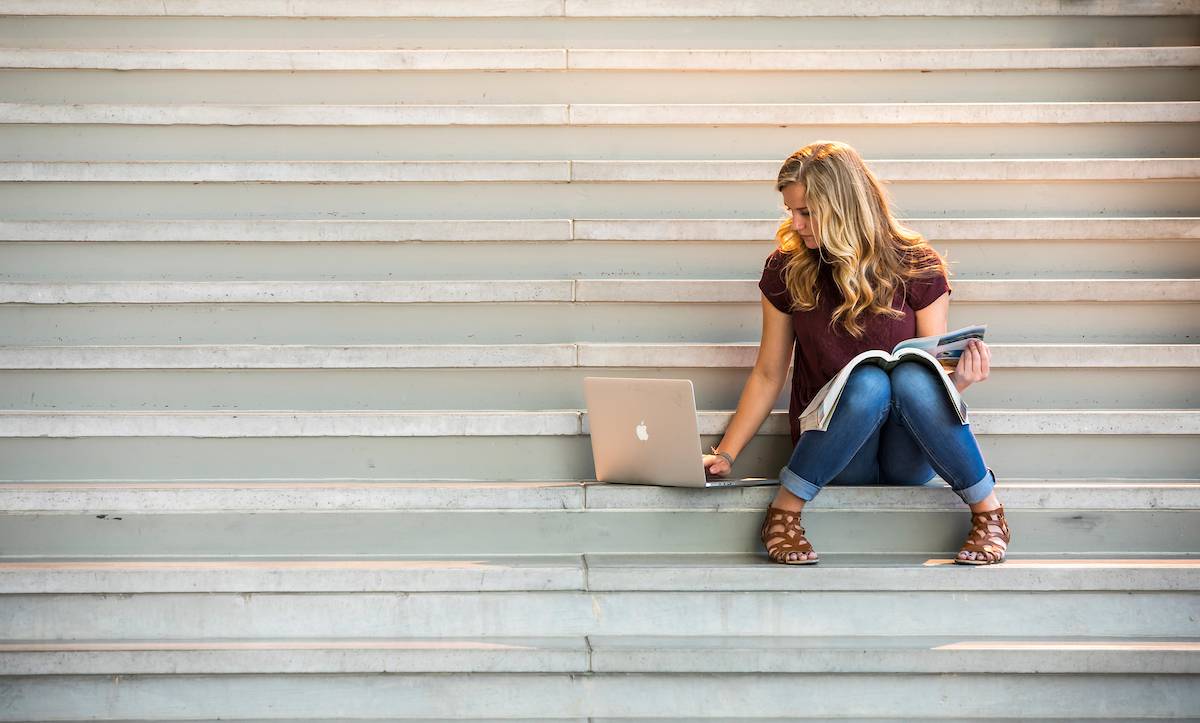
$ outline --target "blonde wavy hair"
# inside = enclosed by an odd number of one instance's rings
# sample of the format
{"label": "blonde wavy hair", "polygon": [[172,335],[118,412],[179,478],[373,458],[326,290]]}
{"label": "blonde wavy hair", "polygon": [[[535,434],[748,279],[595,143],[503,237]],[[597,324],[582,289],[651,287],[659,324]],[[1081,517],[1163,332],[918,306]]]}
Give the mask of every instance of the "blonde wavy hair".
{"label": "blonde wavy hair", "polygon": [[821,299],[817,278],[821,262],[828,264],[844,300],[834,309],[830,325],[839,324],[854,338],[862,337],[864,316],[878,313],[891,318],[903,318],[904,312],[891,306],[895,291],[913,279],[937,274],[950,275],[946,264],[920,233],[902,226],[891,214],[887,194],[854,147],[835,141],[817,141],[800,148],[784,161],[775,184],[778,191],[797,183],[805,185],[806,205],[815,223],[816,250],[809,250],[792,228],[790,218],[782,222],[775,235],[779,250],[788,257],[782,274],[796,310],[813,310]]}

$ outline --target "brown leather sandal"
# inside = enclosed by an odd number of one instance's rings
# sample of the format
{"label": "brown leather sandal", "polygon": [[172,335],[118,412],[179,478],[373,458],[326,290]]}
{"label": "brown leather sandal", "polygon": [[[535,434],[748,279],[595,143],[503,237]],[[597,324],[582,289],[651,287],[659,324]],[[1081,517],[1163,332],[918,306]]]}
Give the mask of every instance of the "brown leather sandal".
{"label": "brown leather sandal", "polygon": [[770,504],[767,509],[767,513],[760,530],[760,537],[771,561],[784,564],[797,565],[816,564],[820,559],[787,559],[788,553],[795,552],[799,554],[816,552],[804,535],[805,530],[799,525],[801,512],[776,507]]}
{"label": "brown leather sandal", "polygon": [[1006,549],[1011,538],[1010,531],[1005,519],[1003,505],[995,509],[972,514],[972,529],[959,553],[966,552],[976,552],[976,559],[962,559],[956,555],[954,561],[959,564],[976,565],[986,565],[1004,562],[1006,558]]}

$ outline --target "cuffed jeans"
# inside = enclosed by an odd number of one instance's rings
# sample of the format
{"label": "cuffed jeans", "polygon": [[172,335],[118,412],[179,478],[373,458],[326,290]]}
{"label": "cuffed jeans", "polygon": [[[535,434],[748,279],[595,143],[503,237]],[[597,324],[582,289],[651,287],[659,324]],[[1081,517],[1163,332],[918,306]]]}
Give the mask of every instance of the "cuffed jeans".
{"label": "cuffed jeans", "polygon": [[780,471],[780,484],[803,500],[811,500],[827,484],[866,485],[870,484],[921,485],[931,480],[936,472],[969,505],[983,500],[992,492],[996,481],[985,463],[970,426],[961,424],[935,371],[920,363],[911,361],[898,364],[889,372],[872,365],[861,366],[852,371],[826,431],[810,430],[802,434],[788,462]]}

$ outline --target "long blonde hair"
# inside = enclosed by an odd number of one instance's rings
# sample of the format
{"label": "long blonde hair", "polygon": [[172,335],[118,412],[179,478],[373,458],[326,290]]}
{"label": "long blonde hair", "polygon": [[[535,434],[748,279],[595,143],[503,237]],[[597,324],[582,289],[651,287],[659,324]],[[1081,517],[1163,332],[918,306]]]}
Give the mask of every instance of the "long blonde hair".
{"label": "long blonde hair", "polygon": [[816,308],[821,296],[817,280],[821,261],[827,262],[844,300],[834,309],[830,324],[840,324],[852,337],[859,338],[863,333],[862,317],[877,313],[892,318],[903,318],[904,312],[891,306],[896,290],[915,278],[937,274],[950,275],[945,263],[920,233],[904,227],[892,216],[886,192],[853,147],[837,141],[818,141],[804,146],[786,159],[779,172],[776,187],[778,191],[797,183],[805,185],[808,212],[815,220],[817,250],[809,250],[792,228],[790,219],[782,222],[776,233],[777,246],[788,257],[783,274],[795,310],[807,311]]}

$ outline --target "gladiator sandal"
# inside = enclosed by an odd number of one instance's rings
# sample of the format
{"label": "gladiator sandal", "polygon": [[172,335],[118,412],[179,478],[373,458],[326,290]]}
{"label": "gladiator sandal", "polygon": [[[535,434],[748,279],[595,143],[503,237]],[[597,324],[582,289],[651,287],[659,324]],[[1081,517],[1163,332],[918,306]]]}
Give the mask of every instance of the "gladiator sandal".
{"label": "gladiator sandal", "polygon": [[760,532],[760,537],[772,561],[785,564],[796,565],[814,564],[818,562],[817,558],[799,559],[787,559],[788,554],[792,552],[799,554],[815,552],[809,542],[804,536],[805,530],[799,525],[801,512],[781,508],[769,505]]}
{"label": "gladiator sandal", "polygon": [[1011,539],[1009,528],[1005,519],[1003,505],[995,509],[972,514],[972,529],[959,552],[975,552],[975,559],[964,559],[956,555],[954,562],[959,564],[976,565],[986,565],[1004,562],[1006,555],[1006,548]]}

